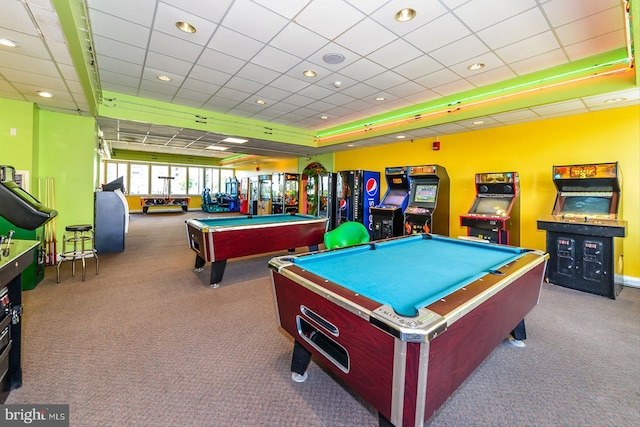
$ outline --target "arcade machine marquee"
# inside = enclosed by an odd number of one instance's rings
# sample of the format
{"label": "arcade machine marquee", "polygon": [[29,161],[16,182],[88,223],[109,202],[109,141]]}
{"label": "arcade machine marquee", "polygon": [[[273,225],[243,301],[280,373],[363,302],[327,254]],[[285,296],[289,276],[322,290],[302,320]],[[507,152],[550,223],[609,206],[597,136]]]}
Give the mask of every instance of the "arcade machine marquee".
{"label": "arcade machine marquee", "polygon": [[517,172],[501,172],[499,173],[479,173],[475,175],[476,197],[472,206],[468,213],[460,216],[460,225],[468,228],[468,236],[476,237],[489,242],[508,245],[519,246],[519,222],[520,214],[519,191],[519,177]]}
{"label": "arcade machine marquee", "polygon": [[619,218],[618,214],[621,204],[621,188],[622,176],[617,162],[610,163],[564,166],[553,166],[553,180],[558,192],[552,214],[538,219],[538,229],[546,230],[547,251],[550,256],[547,274],[551,283],[615,299],[622,288],[623,258],[622,241],[615,237],[625,237],[627,224]]}

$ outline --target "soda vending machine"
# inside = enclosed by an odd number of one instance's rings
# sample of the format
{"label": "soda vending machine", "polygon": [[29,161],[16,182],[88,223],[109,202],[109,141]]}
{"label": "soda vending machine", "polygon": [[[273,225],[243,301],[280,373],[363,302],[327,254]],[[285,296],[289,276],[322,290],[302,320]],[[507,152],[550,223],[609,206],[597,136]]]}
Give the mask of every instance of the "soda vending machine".
{"label": "soda vending machine", "polygon": [[378,205],[380,198],[380,172],[361,170],[351,170],[349,171],[340,171],[330,175],[328,206],[330,217],[329,227],[332,229],[344,222],[351,221],[359,222],[365,225],[371,235],[373,228],[372,217],[370,213],[370,207]]}

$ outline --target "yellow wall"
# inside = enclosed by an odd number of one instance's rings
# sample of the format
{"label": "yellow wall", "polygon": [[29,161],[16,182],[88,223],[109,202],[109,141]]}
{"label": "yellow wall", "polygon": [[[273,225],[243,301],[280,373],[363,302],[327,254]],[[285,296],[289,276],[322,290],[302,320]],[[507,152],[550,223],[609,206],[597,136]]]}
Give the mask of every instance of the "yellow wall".
{"label": "yellow wall", "polygon": [[[383,172],[385,167],[406,165],[437,164],[446,167],[451,182],[450,223],[450,236],[455,237],[467,234],[466,228],[459,225],[459,215],[467,213],[475,197],[474,175],[480,172],[516,171],[520,174],[521,194],[521,246],[545,250],[545,231],[537,229],[537,218],[551,213],[556,196],[556,190],[551,177],[553,165],[618,162],[623,175],[622,206],[619,216],[628,222],[627,236],[624,240],[624,275],[639,278],[640,271],[640,106],[627,107],[502,127],[443,136],[438,138],[441,143],[441,151],[432,151],[433,138],[392,144],[343,152],[335,153],[335,170],[365,169]],[[382,183],[382,195],[386,189],[386,183]]]}

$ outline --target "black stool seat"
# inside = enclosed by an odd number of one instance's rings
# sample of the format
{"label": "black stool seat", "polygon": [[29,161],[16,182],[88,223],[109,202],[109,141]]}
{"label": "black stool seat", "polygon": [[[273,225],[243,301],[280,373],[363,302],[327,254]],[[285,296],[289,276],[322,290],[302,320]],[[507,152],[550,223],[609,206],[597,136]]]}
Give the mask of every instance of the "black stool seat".
{"label": "black stool seat", "polygon": [[65,230],[68,231],[82,232],[91,230],[92,229],[92,225],[86,224],[82,224],[84,225],[70,225],[65,227]]}

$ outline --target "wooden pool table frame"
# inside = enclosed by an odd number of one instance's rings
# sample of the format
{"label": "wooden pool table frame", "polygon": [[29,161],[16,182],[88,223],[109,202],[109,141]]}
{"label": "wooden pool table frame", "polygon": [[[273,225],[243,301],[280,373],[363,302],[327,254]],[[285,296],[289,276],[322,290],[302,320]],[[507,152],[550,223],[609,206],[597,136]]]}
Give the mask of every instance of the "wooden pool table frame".
{"label": "wooden pool table frame", "polygon": [[[525,317],[538,302],[548,255],[534,251],[501,268],[502,275],[486,275],[421,310],[420,318],[431,312],[422,326],[410,327],[411,318],[403,318],[404,325],[389,319],[380,312],[393,310],[291,264],[291,257],[278,257],[270,262],[276,299],[279,325],[295,339],[292,372],[304,375],[312,355],[379,411],[380,425],[422,426],[445,401]],[[323,347],[312,344],[317,334],[336,345]],[[344,350],[346,362],[340,362],[341,357],[332,357],[336,348]]]}

